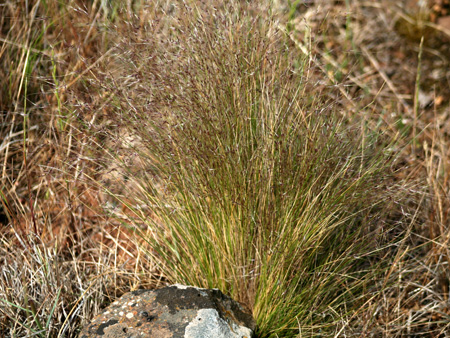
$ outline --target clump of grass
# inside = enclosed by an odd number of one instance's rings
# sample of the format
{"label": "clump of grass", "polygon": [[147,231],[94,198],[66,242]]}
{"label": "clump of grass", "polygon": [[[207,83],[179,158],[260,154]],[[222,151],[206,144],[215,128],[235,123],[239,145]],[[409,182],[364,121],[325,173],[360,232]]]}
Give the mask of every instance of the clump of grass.
{"label": "clump of grass", "polygon": [[379,268],[368,270],[370,253],[378,249],[384,230],[375,222],[386,210],[389,192],[386,186],[389,176],[389,153],[370,132],[348,122],[321,93],[309,77],[316,70],[308,65],[308,59],[299,55],[270,20],[251,17],[244,8],[234,3],[219,10],[212,16],[201,10],[177,7],[172,21],[156,20],[150,24],[152,33],[122,45],[115,61],[121,63],[125,72],[104,77],[103,84],[114,97],[110,107],[115,113],[112,118],[121,126],[126,126],[139,140],[139,145],[130,145],[130,152],[138,153],[143,173],[129,178],[136,181],[139,209],[128,203],[135,216],[129,218],[141,227],[142,220],[149,225],[150,233],[143,234],[153,247],[151,254],[159,263],[161,271],[170,281],[221,289],[251,308],[258,324],[258,335],[262,337],[309,335],[329,335],[343,317],[351,317],[364,298],[367,284]]}

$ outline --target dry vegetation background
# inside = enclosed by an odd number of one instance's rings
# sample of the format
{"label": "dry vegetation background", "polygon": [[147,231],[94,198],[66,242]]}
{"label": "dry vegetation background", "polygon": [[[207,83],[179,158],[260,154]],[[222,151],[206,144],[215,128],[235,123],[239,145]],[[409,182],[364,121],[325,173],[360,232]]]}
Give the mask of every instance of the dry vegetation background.
{"label": "dry vegetation background", "polygon": [[[127,214],[127,207],[110,199],[95,182],[101,182],[112,188],[123,176],[111,161],[103,160],[103,149],[114,149],[122,161],[132,162],[127,150],[102,138],[104,132],[114,130],[124,139],[120,121],[110,121],[108,107],[109,93],[105,90],[93,90],[90,84],[99,82],[102,71],[114,73],[117,66],[105,63],[120,42],[129,41],[128,50],[120,51],[132,59],[139,49],[132,44],[148,31],[147,22],[164,14],[168,17],[183,2],[171,1],[67,1],[5,0],[0,5],[0,337],[38,336],[73,336],[107,303],[129,290],[162,286],[167,281],[140,247],[138,238],[110,213],[111,209]],[[351,318],[343,318],[335,332],[335,336],[406,337],[450,337],[449,265],[450,255],[450,181],[450,4],[447,0],[409,1],[331,1],[311,1],[273,2],[273,13],[293,46],[308,57],[315,86],[324,98],[333,102],[349,120],[355,118],[393,138],[403,137],[398,147],[397,179],[405,184],[412,198],[397,208],[397,217],[404,222],[391,236],[403,236],[395,250],[386,253],[393,263],[381,279],[373,282],[385,286],[382,293],[368,300],[368,306]],[[267,15],[265,2],[250,4],[250,10],[254,16]]]}

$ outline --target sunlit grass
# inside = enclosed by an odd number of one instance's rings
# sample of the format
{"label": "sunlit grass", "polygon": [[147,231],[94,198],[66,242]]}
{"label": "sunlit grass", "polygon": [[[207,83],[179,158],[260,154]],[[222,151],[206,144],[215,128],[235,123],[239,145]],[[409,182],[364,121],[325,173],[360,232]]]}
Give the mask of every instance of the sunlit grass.
{"label": "sunlit grass", "polygon": [[[174,282],[219,288],[249,307],[258,321],[258,336],[392,337],[442,335],[449,326],[449,154],[448,139],[448,33],[439,22],[446,14],[444,5],[412,3],[404,8],[389,0],[362,1],[159,1],[5,0],[0,5],[0,337],[72,337],[107,304],[125,292],[141,288],[154,288]],[[405,23],[422,29],[405,31]]]}
{"label": "sunlit grass", "polygon": [[[155,250],[150,253],[158,262],[163,274],[171,281],[222,290],[250,307],[258,323],[258,333],[261,337],[278,336],[314,335],[330,333],[342,316],[351,316],[365,297],[364,286],[379,270],[366,271],[369,252],[379,249],[378,236],[381,232],[375,221],[386,205],[388,194],[389,166],[392,154],[373,133],[347,121],[333,104],[322,99],[305,74],[310,72],[307,58],[288,45],[289,39],[270,22],[253,19],[243,11],[230,9],[212,20],[194,10],[183,13],[181,23],[173,31],[173,40],[162,42],[147,35],[139,44],[128,46],[140,59],[127,60],[127,56],[118,55],[125,69],[123,77],[106,78],[106,90],[115,92],[115,119],[124,123],[139,140],[139,146],[131,145],[129,151],[138,153],[145,175],[131,178],[138,184],[140,209],[135,209],[139,226],[143,220],[151,228],[151,235],[143,234]],[[137,87],[126,85],[136,77],[141,79],[137,86],[145,91],[144,99],[132,96]],[[157,216],[150,219],[142,212],[142,205]],[[299,67],[292,68],[292,59],[299,61]]]}

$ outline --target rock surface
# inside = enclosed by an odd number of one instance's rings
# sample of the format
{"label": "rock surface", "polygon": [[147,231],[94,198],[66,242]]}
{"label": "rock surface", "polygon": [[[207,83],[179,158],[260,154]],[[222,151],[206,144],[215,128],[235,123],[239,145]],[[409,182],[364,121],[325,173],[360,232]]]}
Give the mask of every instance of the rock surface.
{"label": "rock surface", "polygon": [[241,305],[230,298],[217,289],[205,289],[177,284],[156,290],[139,290],[127,293],[108,307],[80,332],[79,338],[139,338],[163,338],[168,337],[179,338],[183,337],[188,338],[252,338],[255,327],[255,322],[250,313],[244,309]]}

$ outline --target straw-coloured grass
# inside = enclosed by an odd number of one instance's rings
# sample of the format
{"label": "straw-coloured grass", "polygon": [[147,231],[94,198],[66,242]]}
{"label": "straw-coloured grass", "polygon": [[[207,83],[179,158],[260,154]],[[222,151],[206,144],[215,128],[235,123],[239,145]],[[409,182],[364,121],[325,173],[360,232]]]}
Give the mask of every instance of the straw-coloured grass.
{"label": "straw-coloured grass", "polygon": [[352,336],[363,337],[445,336],[449,329],[449,162],[449,32],[445,25],[449,1],[258,1],[103,1],[5,0],[0,5],[0,337],[72,337],[109,302],[127,291],[177,282],[220,288],[250,308],[258,322],[258,337]]}

